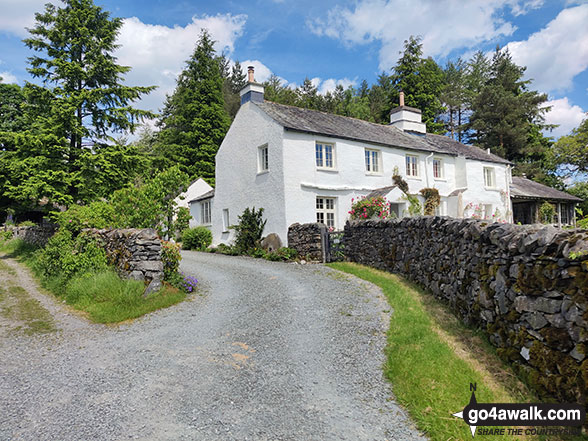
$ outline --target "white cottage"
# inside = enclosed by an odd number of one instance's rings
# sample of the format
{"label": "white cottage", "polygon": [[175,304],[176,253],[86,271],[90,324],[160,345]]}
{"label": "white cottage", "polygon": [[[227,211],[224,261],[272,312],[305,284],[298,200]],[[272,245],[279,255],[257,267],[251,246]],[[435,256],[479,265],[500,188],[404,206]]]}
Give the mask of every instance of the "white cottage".
{"label": "white cottage", "polygon": [[484,218],[500,218],[511,221],[511,210],[509,188],[511,177],[510,163],[504,159],[475,147],[465,145],[443,136],[427,134],[420,110],[405,106],[401,97],[401,105],[392,111],[390,125],[382,125],[351,118],[264,101],[262,85],[254,82],[253,68],[249,68],[249,84],[241,91],[241,106],[216,156],[216,188],[193,202],[192,213],[211,214],[200,223],[211,226],[214,244],[231,242],[235,232],[228,227],[238,222],[237,217],[248,207],[264,208],[267,221],[264,234],[275,233],[286,243],[288,226],[294,223],[322,222],[335,229],[342,229],[348,217],[353,198],[378,194],[386,196],[398,217],[406,215],[407,203],[401,191],[393,185],[392,176],[397,169],[407,182],[411,194],[418,194],[420,189],[433,187],[439,190],[442,200],[437,214],[458,217],[477,215]]}

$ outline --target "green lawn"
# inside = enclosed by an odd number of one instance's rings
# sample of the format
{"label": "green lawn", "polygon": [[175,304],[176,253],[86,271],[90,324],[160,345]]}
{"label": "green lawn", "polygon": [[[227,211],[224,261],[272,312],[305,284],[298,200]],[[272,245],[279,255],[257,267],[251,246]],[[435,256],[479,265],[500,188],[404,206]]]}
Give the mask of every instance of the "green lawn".
{"label": "green lawn", "polygon": [[36,269],[35,248],[18,239],[0,243],[0,254],[4,253],[19,260],[30,268],[42,286],[74,308],[84,312],[89,319],[98,323],[117,323],[139,317],[153,311],[171,306],[180,302],[186,298],[186,293],[170,286],[166,285],[158,292],[143,298],[145,287],[144,283],[139,281],[122,279],[112,270],[96,273],[84,274],[77,276],[70,280],[65,281],[58,276],[47,278],[42,276]]}
{"label": "green lawn", "polygon": [[[471,393],[469,387],[471,382],[477,385],[476,397],[479,402],[541,402],[524,385],[515,378],[513,373],[496,355],[488,343],[475,331],[464,326],[430,295],[404,281],[396,275],[351,263],[332,263],[329,267],[352,274],[375,284],[383,290],[393,310],[388,334],[387,361],[384,367],[385,375],[390,381],[396,400],[407,409],[419,429],[433,440],[443,441],[472,439],[469,427],[462,420],[452,417],[453,413],[461,411],[469,401]],[[483,436],[484,440],[520,439],[507,436]]]}

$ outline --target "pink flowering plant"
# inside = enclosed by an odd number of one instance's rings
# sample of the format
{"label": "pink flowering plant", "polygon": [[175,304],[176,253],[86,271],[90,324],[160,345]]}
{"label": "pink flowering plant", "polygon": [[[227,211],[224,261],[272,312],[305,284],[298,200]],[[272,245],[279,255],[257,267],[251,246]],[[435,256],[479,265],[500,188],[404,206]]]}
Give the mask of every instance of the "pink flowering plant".
{"label": "pink flowering plant", "polygon": [[[464,209],[464,217],[470,217],[474,219],[482,219],[483,217],[483,206],[480,204],[468,203]],[[471,215],[470,213],[471,210]]]}
{"label": "pink flowering plant", "polygon": [[366,198],[365,196],[358,199],[352,199],[352,203],[351,210],[348,212],[351,219],[386,219],[390,218],[390,205],[386,198],[381,196]]}

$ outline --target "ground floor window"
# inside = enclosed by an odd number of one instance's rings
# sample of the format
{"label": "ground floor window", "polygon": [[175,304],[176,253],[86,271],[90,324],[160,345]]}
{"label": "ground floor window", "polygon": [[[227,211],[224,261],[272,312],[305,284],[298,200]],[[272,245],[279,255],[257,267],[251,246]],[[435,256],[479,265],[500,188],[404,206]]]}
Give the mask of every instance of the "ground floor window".
{"label": "ground floor window", "polygon": [[229,222],[229,209],[223,209],[222,213],[223,215],[222,217],[223,221],[223,232],[228,232],[230,223]]}
{"label": "ground floor window", "polygon": [[322,223],[326,225],[331,228],[335,228],[335,198],[321,197],[316,197],[316,218],[318,223]]}
{"label": "ground floor window", "polygon": [[201,202],[201,224],[206,225],[212,224],[211,223],[211,204],[210,200],[205,201]]}

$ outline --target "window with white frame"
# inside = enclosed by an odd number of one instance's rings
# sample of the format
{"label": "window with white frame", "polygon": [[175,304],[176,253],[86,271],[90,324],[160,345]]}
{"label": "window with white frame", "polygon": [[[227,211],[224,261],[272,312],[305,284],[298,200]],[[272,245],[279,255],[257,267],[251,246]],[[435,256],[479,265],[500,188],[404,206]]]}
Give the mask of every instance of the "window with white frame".
{"label": "window with white frame", "polygon": [[496,187],[495,174],[495,169],[492,167],[484,167],[483,172],[484,170],[484,183],[485,187],[490,188],[494,188]]}
{"label": "window with white frame", "polygon": [[443,162],[442,158],[433,158],[433,177],[436,179],[440,179],[444,178],[444,175]]}
{"label": "window with white frame", "polygon": [[321,197],[316,197],[316,218],[318,223],[322,223],[331,228],[335,228],[335,198]]}
{"label": "window with white frame", "polygon": [[315,154],[316,166],[320,168],[335,169],[335,150],[333,144],[329,144],[316,142],[315,149]]}
{"label": "window with white frame", "polygon": [[206,225],[212,224],[211,223],[211,202],[210,200],[206,200],[201,202],[201,224]]}
{"label": "window with white frame", "polygon": [[269,170],[269,164],[268,145],[266,144],[259,147],[258,148],[258,173],[265,172]]}
{"label": "window with white frame", "polygon": [[229,209],[223,209],[222,213],[223,227],[223,232],[228,232],[229,230],[230,223],[229,220]]}
{"label": "window with white frame", "polygon": [[406,155],[406,176],[417,177],[419,176],[418,161],[418,156],[410,155]]}
{"label": "window with white frame", "polygon": [[371,173],[382,173],[381,166],[381,154],[380,150],[370,149],[365,148],[365,162],[366,172]]}

